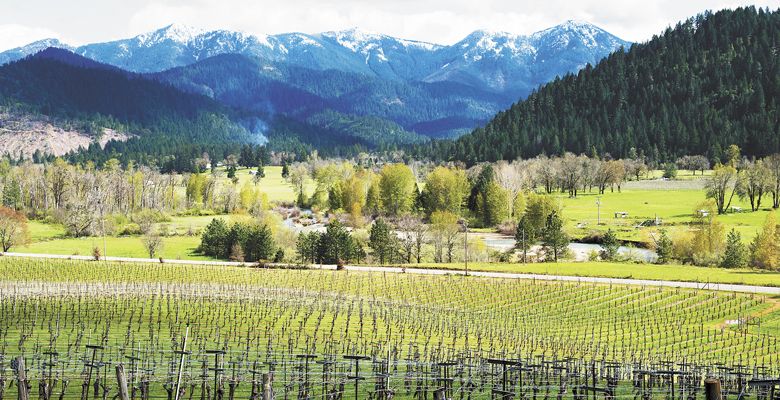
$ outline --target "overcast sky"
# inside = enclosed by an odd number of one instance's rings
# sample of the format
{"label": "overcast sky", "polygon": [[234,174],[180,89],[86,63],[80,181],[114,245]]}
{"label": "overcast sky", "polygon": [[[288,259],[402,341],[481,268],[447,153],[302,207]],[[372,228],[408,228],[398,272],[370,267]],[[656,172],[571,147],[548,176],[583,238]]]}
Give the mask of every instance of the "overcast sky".
{"label": "overcast sky", "polygon": [[624,39],[632,41],[645,41],[668,26],[703,11],[750,5],[778,9],[780,1],[660,0],[401,0],[4,0],[0,3],[0,50],[16,47],[43,38],[54,37],[72,45],[126,38],[173,23],[179,23],[204,28],[221,28],[259,34],[294,32],[313,33],[355,27],[403,38],[420,40],[441,44],[452,44],[477,29],[527,34],[573,19],[591,22]]}

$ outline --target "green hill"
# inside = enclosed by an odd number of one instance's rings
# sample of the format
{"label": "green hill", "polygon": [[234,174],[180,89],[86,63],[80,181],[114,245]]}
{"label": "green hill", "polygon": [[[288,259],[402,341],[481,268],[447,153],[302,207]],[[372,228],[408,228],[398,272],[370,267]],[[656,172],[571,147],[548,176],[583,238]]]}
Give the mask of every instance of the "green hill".
{"label": "green hill", "polygon": [[760,156],[780,151],[780,11],[769,11],[750,7],[703,14],[681,23],[649,41],[615,53],[593,67],[588,66],[576,75],[568,75],[543,86],[525,100],[498,114],[491,122],[456,141],[441,141],[416,147],[417,156],[462,160],[470,163],[535,156],[542,153],[559,154],[565,151],[590,154],[593,150],[619,157],[629,156],[632,148],[654,160],[668,160],[684,154],[706,154],[716,159],[729,144],[738,144],[746,155]]}

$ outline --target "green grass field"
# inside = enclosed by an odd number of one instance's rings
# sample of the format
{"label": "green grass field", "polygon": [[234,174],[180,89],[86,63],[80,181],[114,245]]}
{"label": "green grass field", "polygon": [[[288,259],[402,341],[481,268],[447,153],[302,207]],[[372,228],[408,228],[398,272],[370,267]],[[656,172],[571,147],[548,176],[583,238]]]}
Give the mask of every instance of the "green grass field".
{"label": "green grass field", "polygon": [[[472,271],[537,274],[626,279],[659,280],[711,283],[736,284],[763,286],[780,286],[780,273],[747,269],[733,269],[700,267],[688,265],[667,265],[597,262],[572,262],[519,264],[515,263],[480,263],[470,262],[467,267]],[[404,265],[408,268],[419,268],[440,269],[464,271],[464,263],[422,263]]]}
{"label": "green grass field", "polygon": [[[267,195],[270,202],[294,202],[295,198],[295,193],[293,188],[282,176],[282,166],[264,166],[265,177],[261,179],[258,185],[261,191]],[[247,182],[254,184],[254,176],[249,173],[255,170],[243,168],[238,170],[236,175],[239,179],[237,187],[241,188]],[[308,178],[305,188],[307,195],[311,195],[314,190],[314,182]],[[228,178],[223,174],[223,184],[232,184]]]}
{"label": "green grass field", "polygon": [[[81,255],[88,256],[93,254],[93,248],[98,247],[104,256],[141,258],[150,257],[144,248],[141,237],[107,237],[104,242],[102,237],[89,237],[85,238],[66,238],[37,242],[33,243],[26,247],[20,247],[14,251],[41,254],[74,255]],[[167,259],[206,260],[212,259],[194,253],[194,251],[200,243],[200,236],[176,236],[163,238],[164,247],[157,256]]]}
{"label": "green grass field", "polygon": [[[705,199],[704,190],[663,190],[661,185],[657,190],[636,190],[626,189],[621,193],[608,191],[600,196],[595,193],[582,193],[574,199],[564,195],[557,195],[563,207],[563,213],[568,222],[567,226],[571,234],[576,237],[586,236],[593,231],[605,231],[610,228],[617,232],[619,239],[648,242],[648,233],[659,228],[635,228],[644,220],[654,220],[656,216],[661,219],[663,224],[660,228],[667,229],[670,234],[685,230],[693,219],[694,212]],[[727,229],[735,228],[747,242],[752,239],[761,228],[769,211],[765,209],[750,213],[749,203],[743,202],[736,198],[732,205],[743,207],[743,212],[726,214],[718,217]],[[628,212],[628,218],[615,218],[615,212]],[[596,203],[600,197],[600,225],[598,207]],[[577,224],[583,224],[584,228],[578,228]]]}

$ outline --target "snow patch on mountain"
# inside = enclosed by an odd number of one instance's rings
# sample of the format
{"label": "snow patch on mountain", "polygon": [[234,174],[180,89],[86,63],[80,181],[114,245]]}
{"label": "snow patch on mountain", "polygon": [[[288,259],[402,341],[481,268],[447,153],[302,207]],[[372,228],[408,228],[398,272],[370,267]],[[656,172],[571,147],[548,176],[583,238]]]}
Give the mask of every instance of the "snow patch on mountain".
{"label": "snow patch on mountain", "polygon": [[287,36],[290,43],[294,43],[297,45],[302,46],[323,47],[322,44],[313,38],[305,34],[298,33],[294,33]]}
{"label": "snow patch on mountain", "polygon": [[403,39],[394,39],[404,47],[415,48],[428,51],[435,51],[445,47],[440,45],[426,42],[409,40]]}
{"label": "snow patch on mountain", "polygon": [[146,47],[150,47],[164,42],[168,40],[181,44],[185,44],[191,41],[198,36],[206,32],[201,29],[186,25],[176,24],[172,24],[158,30],[136,36],[135,39],[138,42],[139,46]]}
{"label": "snow patch on mountain", "polygon": [[340,31],[332,31],[323,33],[322,36],[328,38],[332,38],[341,46],[357,53],[358,52],[365,54],[379,46],[377,42],[381,42],[384,37],[380,34],[361,30],[356,28],[351,28],[351,29]]}
{"label": "snow patch on mountain", "polygon": [[471,59],[475,61],[479,61],[486,57],[498,58],[502,56],[515,57],[530,55],[534,54],[536,50],[535,46],[531,43],[529,38],[521,35],[516,35],[506,32],[496,32],[479,30],[470,35],[460,43],[459,48],[464,49],[463,58],[465,60]]}
{"label": "snow patch on mountain", "polygon": [[33,42],[27,45],[8,50],[0,53],[0,65],[10,62],[18,60],[51,47],[64,49],[72,51],[73,47],[61,42],[57,39],[51,38],[47,38]]}

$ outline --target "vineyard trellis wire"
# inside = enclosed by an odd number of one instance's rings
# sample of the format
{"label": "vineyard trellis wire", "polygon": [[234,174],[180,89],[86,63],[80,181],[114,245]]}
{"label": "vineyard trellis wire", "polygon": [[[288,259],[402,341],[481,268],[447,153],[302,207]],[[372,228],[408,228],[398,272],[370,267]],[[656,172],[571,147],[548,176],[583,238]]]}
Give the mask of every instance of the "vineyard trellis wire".
{"label": "vineyard trellis wire", "polygon": [[[80,373],[70,375],[32,357],[34,364],[27,371],[31,388],[36,388],[40,399],[112,399],[119,390],[119,382],[112,375],[112,367],[129,365],[126,377],[128,398],[144,400],[153,399],[256,399],[265,393],[272,393],[271,398],[374,399],[405,398],[428,399],[440,390],[446,399],[512,398],[535,399],[609,400],[626,399],[642,400],[663,399],[695,400],[704,398],[704,378],[714,377],[723,382],[722,399],[776,399],[780,379],[770,377],[776,370],[758,367],[697,366],[685,363],[663,362],[655,364],[622,364],[600,360],[553,359],[537,356],[527,359],[498,359],[474,358],[464,353],[460,358],[444,362],[417,361],[354,355],[347,356],[300,354],[272,355],[264,361],[251,360],[240,354],[225,358],[218,350],[189,354],[183,365],[185,372],[180,382],[173,366],[175,357],[165,360],[165,355],[148,359],[128,356],[116,361],[109,357],[94,364],[84,363]],[[19,368],[11,363],[11,374],[1,374],[0,383],[14,382],[8,377]],[[0,397],[13,395],[10,391],[0,391]],[[180,384],[180,390],[173,391]]]}
{"label": "vineyard trellis wire", "polygon": [[[760,321],[775,318],[773,300],[755,295],[690,290],[556,282],[516,281],[448,276],[301,271],[40,260],[0,260],[0,399],[4,388],[13,388],[14,358],[24,355],[29,379],[38,383],[38,396],[46,400],[54,398],[114,398],[117,384],[110,370],[120,363],[126,367],[132,400],[158,397],[167,399],[260,398],[263,376],[273,376],[272,386],[278,398],[390,398],[432,398],[434,394],[448,398],[516,398],[586,400],[590,398],[676,398],[692,400],[702,395],[702,380],[708,376],[720,377],[726,396],[774,396],[772,381],[778,374],[778,350],[773,326]],[[734,328],[725,321],[741,321]]]}

